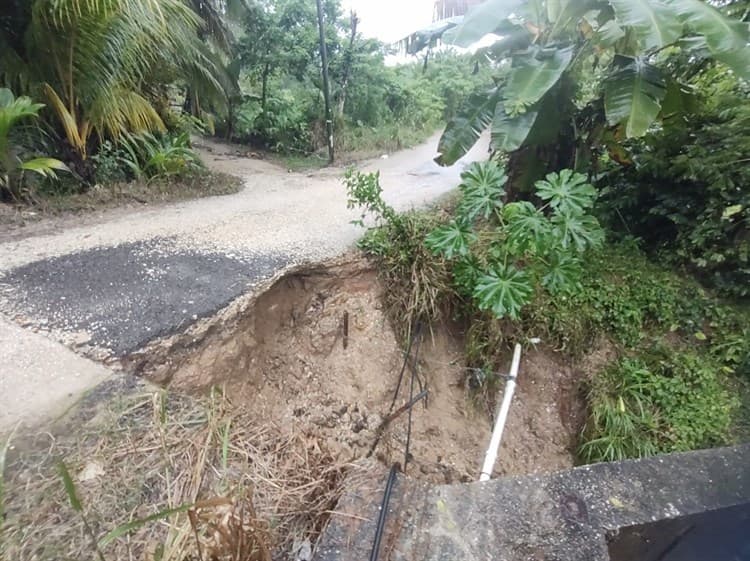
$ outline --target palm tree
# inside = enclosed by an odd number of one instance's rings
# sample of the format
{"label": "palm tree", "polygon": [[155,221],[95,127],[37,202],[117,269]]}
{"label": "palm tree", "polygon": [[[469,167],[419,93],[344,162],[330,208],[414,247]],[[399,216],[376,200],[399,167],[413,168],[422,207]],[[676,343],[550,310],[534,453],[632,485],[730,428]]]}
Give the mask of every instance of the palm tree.
{"label": "palm tree", "polygon": [[118,138],[123,132],[164,129],[164,125],[152,102],[159,86],[181,78],[200,84],[203,89],[223,93],[221,68],[197,33],[203,21],[183,0],[34,0],[28,5],[20,0],[10,0],[14,29],[6,22],[0,23],[0,66],[7,61],[12,63],[4,73],[0,72],[0,84],[23,83],[29,89],[38,89],[48,101],[70,145],[81,159],[86,159],[91,136]]}

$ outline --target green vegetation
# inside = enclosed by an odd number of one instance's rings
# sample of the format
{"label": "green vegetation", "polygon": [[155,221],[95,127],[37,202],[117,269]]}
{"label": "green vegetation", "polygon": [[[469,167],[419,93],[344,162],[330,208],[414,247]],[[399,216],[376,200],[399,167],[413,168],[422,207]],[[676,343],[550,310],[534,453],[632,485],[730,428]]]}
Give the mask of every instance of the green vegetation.
{"label": "green vegetation", "polygon": [[30,98],[24,96],[16,98],[9,89],[0,88],[0,194],[8,194],[16,198],[22,196],[25,172],[31,171],[45,177],[54,177],[56,170],[67,170],[66,166],[61,162],[53,158],[45,157],[31,158],[27,156],[25,147],[20,143],[11,143],[11,136],[22,121],[37,118],[43,104],[34,104]]}
{"label": "green vegetation", "polygon": [[[196,170],[197,156],[190,150],[185,124],[170,108],[172,87],[181,87],[188,97],[200,91],[207,104],[224,105],[232,82],[213,45],[221,30],[205,18],[208,2],[185,3],[181,0],[117,1],[67,0],[59,2],[11,0],[0,16],[0,84],[20,95],[15,101],[7,89],[3,90],[4,112],[22,102],[27,111],[40,118],[35,126],[15,127],[6,137],[4,153],[45,154],[57,157],[32,160],[20,168],[36,171],[46,176],[36,180],[18,172],[9,158],[3,158],[0,168],[7,179],[0,188],[0,197],[7,202],[37,201],[37,196],[61,195],[84,192],[101,181],[124,181],[156,176],[186,178]],[[52,169],[65,169],[71,173],[54,175]]]}
{"label": "green vegetation", "polygon": [[[590,357],[598,344],[610,347],[615,361],[596,365],[588,380],[588,420],[582,434],[580,457],[589,462],[716,445],[747,437],[747,399],[750,380],[750,318],[744,301],[723,301],[684,274],[689,271],[727,297],[748,297],[748,237],[750,184],[747,175],[747,121],[750,36],[747,2],[706,3],[699,0],[555,2],[487,0],[462,17],[416,33],[406,43],[411,52],[433,48],[438,40],[466,47],[492,33],[502,36],[477,57],[489,60],[496,82],[485,92],[470,95],[441,138],[439,164],[453,164],[490,128],[497,161],[508,162],[503,170],[487,165],[463,176],[461,202],[441,214],[440,225],[424,237],[422,245],[440,253],[428,267],[439,269],[434,281],[444,299],[433,307],[447,307],[467,324],[467,361],[482,372],[474,384],[493,383],[491,373],[502,367],[497,352],[515,341],[541,339],[574,360]],[[365,237],[364,249],[379,238],[379,251],[374,253],[388,277],[409,268],[388,268],[405,247],[386,227]],[[655,257],[675,270],[650,264],[646,254]],[[595,215],[608,233],[604,243]]]}
{"label": "green vegetation", "polygon": [[[397,150],[422,141],[455,115],[462,98],[490,79],[489,69],[483,66],[476,74],[470,57],[447,53],[434,57],[426,68],[419,64],[385,67],[386,46],[375,40],[363,38],[357,31],[358,20],[354,14],[343,18],[339,0],[329,0],[324,3],[327,23],[326,39],[335,115],[334,143],[339,152],[371,153]],[[241,70],[242,102],[219,127],[226,136],[283,153],[307,154],[318,151],[326,145],[315,6],[303,0],[265,0],[252,3],[250,12],[243,22],[243,34],[237,49]]]}
{"label": "green vegetation", "polygon": [[[750,296],[750,189],[750,159],[750,87],[720,66],[708,66],[690,77],[689,84],[695,94],[689,119],[673,118],[665,120],[661,129],[631,143],[630,149],[632,164],[612,170],[602,181],[608,186],[603,192],[602,214],[613,229],[624,235],[634,235],[644,240],[649,251],[665,262],[686,266],[703,280],[726,294],[742,297]],[[696,70],[688,65],[687,72]],[[679,64],[679,58],[671,63]]]}
{"label": "green vegetation", "polygon": [[[465,48],[493,32],[503,37],[482,53],[500,69],[494,85],[483,95],[469,97],[459,118],[449,124],[440,142],[440,162],[451,165],[475,143],[480,133],[491,125],[494,148],[509,153],[509,173],[513,190],[528,192],[535,181],[550,172],[566,168],[584,171],[596,166],[600,154],[608,154],[616,159],[621,155],[624,140],[643,136],[656,121],[684,116],[689,110],[692,94],[685,81],[683,67],[667,63],[677,53],[692,65],[719,61],[741,79],[750,79],[748,25],[724,14],[720,9],[700,0],[648,0],[635,3],[628,0],[561,2],[488,0],[468,13],[460,22],[449,25],[438,32],[445,41]],[[743,2],[729,2],[731,11],[741,11]]]}
{"label": "green vegetation", "polygon": [[[277,152],[294,168],[315,167],[320,159],[315,155],[326,143],[316,6],[304,0],[116,0],[104,2],[92,0],[10,0],[0,15],[0,85],[5,113],[22,103],[31,113],[9,135],[4,131],[0,197],[4,202],[33,203],[45,207],[47,197],[81,194],[95,187],[169,177],[172,182],[187,181],[202,167],[189,142],[189,133],[208,133]],[[444,52],[431,57],[430,63],[386,67],[385,58],[392,50],[376,40],[364,38],[357,30],[359,21],[354,13],[344,18],[340,0],[328,0],[324,3],[325,41],[328,53],[335,124],[335,146],[346,161],[393,151],[420,143],[455,115],[464,98],[492,78],[489,67],[474,62],[471,56]],[[41,177],[32,177],[24,171],[35,171]]]}
{"label": "green vegetation", "polygon": [[[377,175],[350,172],[345,179],[351,203],[377,219],[359,246],[376,261],[389,289],[386,298],[391,315],[402,334],[416,318],[433,323],[449,318],[466,323],[466,361],[472,369],[468,383],[478,389],[493,389],[497,381],[492,373],[502,371],[506,353],[515,342],[538,340],[578,362],[603,345],[617,357],[611,363],[598,365],[586,381],[589,418],[582,432],[580,456],[583,461],[603,461],[724,444],[748,436],[747,420],[750,391],[750,310],[738,303],[725,302],[681,273],[652,263],[633,241],[602,245],[601,230],[585,211],[592,205],[595,189],[582,178],[566,170],[537,183],[538,208],[526,201],[504,203],[503,186],[507,178],[497,163],[475,165],[463,174],[460,199],[445,210],[399,214],[383,202]],[[589,225],[580,231],[567,223],[574,219]]]}
{"label": "green vegetation", "polygon": [[592,382],[588,397],[591,413],[584,435],[586,440],[579,450],[584,461],[612,461],[664,452],[677,452],[729,443],[732,418],[737,406],[724,383],[715,363],[706,363],[704,356],[689,351],[675,352],[665,347],[657,347],[652,353],[633,359],[625,358],[606,368]]}

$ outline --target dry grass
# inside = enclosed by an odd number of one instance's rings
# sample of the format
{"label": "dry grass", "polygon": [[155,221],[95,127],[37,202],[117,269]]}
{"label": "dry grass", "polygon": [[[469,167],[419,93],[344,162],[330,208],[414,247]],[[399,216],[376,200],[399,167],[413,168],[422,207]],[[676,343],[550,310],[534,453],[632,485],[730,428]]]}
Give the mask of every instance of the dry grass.
{"label": "dry grass", "polygon": [[[99,413],[68,436],[38,435],[29,451],[17,453],[6,470],[6,518],[0,541],[0,558],[22,560],[94,559],[99,555],[85,531],[85,524],[89,525],[106,560],[196,560],[267,561],[292,557],[293,544],[315,539],[325,525],[342,492],[344,477],[351,465],[338,463],[315,436],[304,434],[292,427],[280,427],[256,420],[251,411],[238,411],[219,390],[200,400],[157,392],[136,393],[109,402]],[[55,465],[61,460],[68,468],[84,513],[75,512]],[[130,522],[133,530],[111,540],[107,533]],[[157,519],[144,525],[132,522],[155,515]],[[170,516],[162,515],[168,509],[177,509]]]}

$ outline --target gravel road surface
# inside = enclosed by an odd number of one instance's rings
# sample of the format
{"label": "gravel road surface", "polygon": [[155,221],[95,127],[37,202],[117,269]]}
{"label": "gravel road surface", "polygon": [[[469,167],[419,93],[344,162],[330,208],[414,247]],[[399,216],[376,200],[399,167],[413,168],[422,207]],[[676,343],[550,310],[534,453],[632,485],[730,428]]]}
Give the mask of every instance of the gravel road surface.
{"label": "gravel road surface", "polygon": [[[77,394],[101,380],[103,366],[88,364],[91,375],[79,375],[81,356],[49,339],[61,339],[73,347],[87,345],[99,348],[114,356],[122,356],[155,338],[179,330],[198,318],[210,316],[257,283],[287,266],[332,257],[350,248],[362,231],[349,223],[359,214],[347,208],[340,167],[308,173],[293,173],[266,161],[237,156],[237,147],[204,141],[201,147],[208,166],[243,178],[244,188],[236,194],[135,210],[114,210],[71,224],[70,219],[31,227],[24,234],[0,232],[0,269],[0,390],[0,434],[18,419],[32,423],[59,409],[60,398]],[[422,146],[359,165],[364,171],[379,171],[386,200],[400,210],[423,205],[454,189],[467,162],[485,158],[488,143],[481,143],[466,159],[449,169],[433,164],[437,136]]]}

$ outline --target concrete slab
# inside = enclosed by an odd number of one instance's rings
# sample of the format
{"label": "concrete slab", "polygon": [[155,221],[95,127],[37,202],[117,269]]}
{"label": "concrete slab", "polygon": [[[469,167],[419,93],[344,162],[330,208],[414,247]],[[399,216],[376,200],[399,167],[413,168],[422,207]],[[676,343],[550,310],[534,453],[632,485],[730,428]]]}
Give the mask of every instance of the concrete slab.
{"label": "concrete slab", "polygon": [[0,434],[6,433],[19,423],[28,427],[33,426],[49,418],[53,418],[62,414],[81,398],[82,394],[113,375],[112,370],[79,356],[66,347],[39,334],[30,332],[4,320],[0,319],[0,376]]}
{"label": "concrete slab", "polygon": [[[660,456],[639,460],[598,464],[547,475],[503,478],[484,483],[430,487],[400,482],[401,495],[394,498],[397,510],[383,542],[392,544],[380,558],[397,561],[737,561],[750,558],[750,445]],[[315,556],[316,561],[344,561],[369,557],[380,492],[367,504],[347,498],[336,510],[368,515],[354,531],[342,529],[342,522],[335,520],[322,539]]]}

